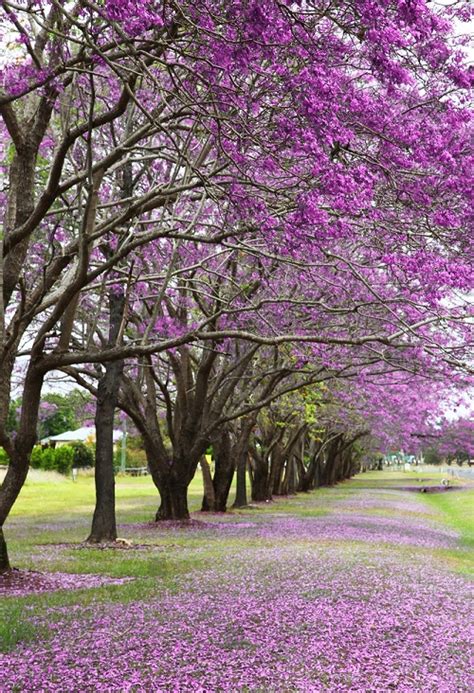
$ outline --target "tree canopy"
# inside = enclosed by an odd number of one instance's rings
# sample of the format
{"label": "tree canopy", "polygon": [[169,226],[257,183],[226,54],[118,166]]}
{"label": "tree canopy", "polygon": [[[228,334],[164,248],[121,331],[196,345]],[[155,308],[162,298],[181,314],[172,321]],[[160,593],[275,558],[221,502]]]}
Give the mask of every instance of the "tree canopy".
{"label": "tree canopy", "polygon": [[[11,462],[0,492],[1,528],[25,480],[36,435],[43,382],[49,372],[60,369],[96,396],[98,500],[113,506],[112,432],[114,411],[120,406],[132,419],[146,441],[149,464],[162,498],[162,516],[186,516],[186,488],[208,446],[239,438],[253,445],[253,471],[291,453],[299,436],[307,435],[309,405],[317,428],[326,430],[319,452],[343,459],[346,447],[369,435],[379,449],[412,441],[442,413],[443,399],[472,387],[472,160],[468,90],[473,78],[465,63],[465,38],[453,27],[470,16],[466,5],[436,6],[422,0],[393,0],[200,2],[79,1],[66,4],[50,0],[16,3],[2,2],[4,59],[0,97],[3,224],[0,269],[0,442]],[[21,380],[22,404],[14,437],[9,422],[12,383]],[[286,397],[304,386],[318,400],[289,405]],[[112,520],[106,532],[102,516],[98,536],[116,533]],[[277,424],[298,418],[296,429]],[[249,452],[233,451],[234,461]]]}

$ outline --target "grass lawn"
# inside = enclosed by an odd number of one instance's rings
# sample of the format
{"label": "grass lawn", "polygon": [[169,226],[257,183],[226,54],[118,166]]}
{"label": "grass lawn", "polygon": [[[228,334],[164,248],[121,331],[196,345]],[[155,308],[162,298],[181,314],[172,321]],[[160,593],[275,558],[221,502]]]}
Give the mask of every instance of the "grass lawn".
{"label": "grass lawn", "polygon": [[453,490],[448,493],[428,495],[425,496],[426,501],[434,508],[442,513],[443,520],[459,532],[461,540],[461,544],[467,548],[474,549],[474,487],[471,489]]}
{"label": "grass lawn", "polygon": [[[0,690],[27,690],[34,684],[49,692],[65,677],[72,677],[69,690],[89,690],[75,661],[55,660],[56,645],[65,639],[76,643],[78,628],[83,638],[83,658],[95,647],[89,639],[107,622],[102,648],[115,647],[123,669],[114,674],[95,661],[92,667],[107,690],[121,690],[117,677],[126,676],[141,690],[152,680],[164,690],[195,690],[201,683],[208,690],[273,690],[319,690],[339,686],[338,690],[358,690],[364,660],[374,670],[372,688],[380,690],[436,682],[428,661],[436,655],[426,637],[446,639],[446,648],[459,651],[465,614],[455,600],[465,603],[468,590],[467,575],[474,570],[474,487],[434,494],[417,493],[420,484],[437,485],[441,476],[431,475],[428,483],[412,472],[376,472],[360,475],[344,484],[222,515],[198,513],[203,492],[200,475],[192,482],[189,499],[193,517],[202,523],[188,528],[150,526],[159,498],[150,477],[118,477],[116,486],[119,535],[133,542],[130,549],[99,549],[82,545],[90,527],[94,498],[93,477],[82,476],[76,482],[54,475],[31,475],[5,528],[12,562],[18,568],[71,575],[77,584],[43,594],[0,595],[0,673]],[[454,667],[448,662],[443,675],[449,690],[464,690],[464,653]],[[130,663],[119,634],[139,629],[143,644],[136,655],[141,665]],[[412,647],[420,656],[412,664],[396,659],[419,626],[424,633]],[[81,588],[78,575],[133,579],[119,584],[99,584]],[[163,659],[158,669],[143,659],[148,648],[161,648]],[[58,679],[43,667],[40,653],[45,646],[50,652]],[[38,662],[33,684],[30,671],[18,664],[26,658]],[[431,616],[435,599],[443,614],[435,624]],[[383,662],[370,644],[389,648]],[[317,643],[315,661],[299,661]],[[274,664],[267,669],[261,664],[262,657]],[[2,687],[2,664],[7,684]],[[208,648],[215,637],[214,654]],[[340,663],[335,670],[330,659]]]}

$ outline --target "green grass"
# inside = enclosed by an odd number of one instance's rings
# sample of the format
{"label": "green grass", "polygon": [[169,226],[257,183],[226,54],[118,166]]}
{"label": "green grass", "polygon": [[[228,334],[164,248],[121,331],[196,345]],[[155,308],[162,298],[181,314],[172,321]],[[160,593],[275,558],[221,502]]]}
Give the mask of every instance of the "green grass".
{"label": "green grass", "polygon": [[[76,516],[92,513],[94,506],[94,484],[92,476],[79,476],[75,483],[70,478],[55,476],[54,481],[41,481],[28,479],[24,486],[11,514],[12,518],[18,517],[25,518],[40,515],[42,519],[57,516],[65,512],[66,518],[71,515]],[[140,510],[142,515],[149,507],[151,513],[157,508],[159,497],[157,491],[150,477],[125,477],[117,476],[116,482],[117,510],[119,517],[122,512],[127,516],[130,509]],[[190,493],[191,501],[195,500],[197,490],[195,482]]]}
{"label": "green grass", "polygon": [[6,652],[12,649],[20,642],[27,642],[37,638],[41,635],[43,629],[32,622],[31,618],[27,612],[27,606],[23,603],[16,603],[6,599],[0,606],[0,652]]}
{"label": "green grass", "polygon": [[446,492],[437,494],[426,494],[422,497],[430,506],[435,508],[443,514],[445,522],[454,529],[460,533],[462,545],[467,548],[474,549],[474,488],[469,489],[451,490]]}
{"label": "green grass", "polygon": [[[144,535],[138,536],[135,530],[120,529],[119,533],[139,542],[156,544],[156,549],[140,551],[103,550],[78,546],[88,535],[94,506],[94,481],[91,475],[80,476],[76,482],[56,474],[35,472],[29,477],[5,527],[11,561],[18,568],[76,573],[106,574],[112,577],[135,577],[133,581],[120,585],[109,585],[93,589],[55,592],[21,597],[3,598],[0,609],[0,652],[12,649],[17,643],[30,641],[43,635],[44,627],[37,622],[50,608],[80,604],[84,606],[98,602],[127,602],[149,598],[164,590],[171,591],[177,589],[176,580],[180,576],[194,570],[203,570],[215,557],[215,551],[201,551],[201,541],[183,540],[179,536],[155,538]],[[116,479],[116,497],[117,519],[119,523],[145,523],[153,519],[159,502],[159,495],[150,477],[132,477],[119,475]],[[202,482],[199,473],[189,488],[189,506],[191,511],[199,510],[202,498]],[[46,544],[75,543],[78,547],[62,548],[55,559],[43,556]]]}
{"label": "green grass", "polygon": [[[12,563],[17,567],[45,571],[103,574],[115,577],[132,576],[134,580],[121,585],[109,585],[94,589],[66,590],[17,598],[3,598],[0,607],[0,651],[10,649],[18,643],[45,636],[43,622],[54,617],[54,609],[78,604],[86,607],[94,603],[126,602],[150,599],[165,591],[181,590],[185,574],[197,571],[206,579],[206,571],[228,564],[232,556],[251,556],[257,544],[253,537],[225,535],[206,528],[195,532],[176,529],[165,532],[154,532],[136,525],[153,520],[159,500],[158,494],[150,477],[117,477],[116,487],[119,534],[144,547],[132,550],[97,549],[81,545],[89,532],[94,503],[94,481],[92,476],[80,476],[77,482],[55,475],[46,476],[37,473],[29,478],[5,527]],[[418,549],[414,559],[412,548],[404,546],[365,546],[361,543],[323,540],[314,547],[324,560],[325,552],[336,548],[347,556],[346,569],[350,569],[351,560],[371,560],[374,551],[388,555],[398,554],[400,561],[432,558],[449,570],[468,573],[474,570],[474,488],[437,494],[413,494],[415,498],[431,506],[436,520],[458,531],[462,539],[457,550]],[[360,475],[331,489],[323,488],[311,493],[254,505],[234,513],[251,522],[262,522],[269,515],[292,515],[311,518],[335,512],[358,512],[358,503],[350,504],[365,489],[377,489],[377,498],[384,500],[393,498],[393,489],[410,486],[420,487],[420,476],[413,473],[397,472],[374,472]],[[199,511],[202,497],[202,480],[199,472],[188,490],[190,511]],[[257,543],[259,548],[275,546],[275,539],[260,538]],[[365,510],[369,514],[387,515],[386,507]],[[430,475],[430,483],[439,484],[440,475]],[[57,547],[58,543],[71,544]]]}

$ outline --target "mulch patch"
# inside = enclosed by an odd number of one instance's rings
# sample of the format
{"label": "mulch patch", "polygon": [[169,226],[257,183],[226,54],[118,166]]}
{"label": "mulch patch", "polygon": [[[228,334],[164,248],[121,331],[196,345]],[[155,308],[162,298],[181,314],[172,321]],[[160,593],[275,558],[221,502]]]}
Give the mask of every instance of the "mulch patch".
{"label": "mulch patch", "polygon": [[51,542],[40,544],[40,546],[60,548],[76,550],[90,549],[118,551],[154,550],[166,550],[175,545],[170,544],[162,545],[146,543],[136,543],[129,540],[125,541],[93,543],[83,542],[59,542],[57,543]]}
{"label": "mulch patch", "polygon": [[19,588],[23,591],[31,591],[33,592],[44,591],[44,574],[36,571],[30,571],[24,570],[12,569],[4,573],[0,574],[0,594],[8,595],[9,592],[16,592]]}
{"label": "mulch patch", "polygon": [[191,520],[180,520],[182,521],[166,520],[155,521],[140,523],[135,523],[123,525],[121,526],[126,529],[153,530],[158,532],[161,530],[181,529],[186,530],[199,530],[214,529],[217,523],[215,522],[207,522],[200,520],[189,519]]}
{"label": "mulch patch", "polygon": [[44,573],[39,571],[12,569],[0,575],[0,595],[5,597],[18,596],[63,590],[79,589],[100,587],[104,585],[121,584],[134,578],[112,578],[102,575],[59,573]]}

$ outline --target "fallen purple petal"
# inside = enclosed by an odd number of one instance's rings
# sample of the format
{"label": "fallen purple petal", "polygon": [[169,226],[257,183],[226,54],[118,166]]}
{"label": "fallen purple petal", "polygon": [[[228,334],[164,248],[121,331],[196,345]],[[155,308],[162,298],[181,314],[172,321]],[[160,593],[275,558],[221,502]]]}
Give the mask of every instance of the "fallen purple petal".
{"label": "fallen purple petal", "polygon": [[[33,644],[18,645],[12,652],[0,655],[2,691],[175,691],[347,691],[456,692],[473,690],[474,681],[469,679],[468,653],[473,634],[470,628],[471,588],[467,579],[433,563],[431,550],[457,546],[457,534],[438,524],[423,502],[402,491],[378,499],[375,493],[363,490],[333,504],[333,511],[323,516],[299,517],[283,511],[286,504],[272,506],[271,512],[211,517],[200,525],[197,521],[186,527],[141,526],[149,539],[152,528],[160,539],[170,533],[193,542],[187,550],[198,553],[212,544],[224,553],[203,571],[197,569],[178,576],[172,593],[158,584],[152,599],[125,604],[97,603],[89,606],[55,607],[43,617],[51,636]],[[60,576],[57,588],[105,584],[96,576]],[[306,511],[317,510],[317,494],[305,501]],[[370,514],[376,509],[390,513],[386,516]]]}
{"label": "fallen purple petal", "polygon": [[57,572],[53,573],[42,573],[37,571],[23,570],[13,570],[4,574],[0,574],[0,596],[17,597],[31,594],[63,590],[97,588],[105,585],[122,584],[130,580],[132,578],[111,578],[103,575],[75,574]]}

